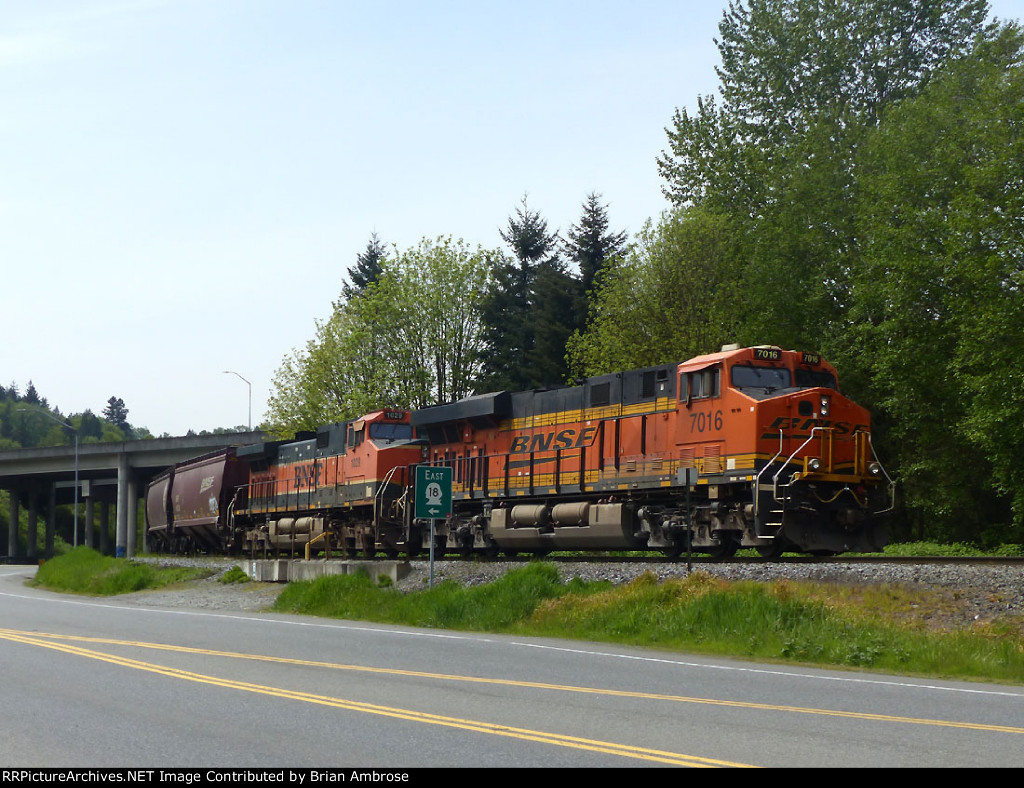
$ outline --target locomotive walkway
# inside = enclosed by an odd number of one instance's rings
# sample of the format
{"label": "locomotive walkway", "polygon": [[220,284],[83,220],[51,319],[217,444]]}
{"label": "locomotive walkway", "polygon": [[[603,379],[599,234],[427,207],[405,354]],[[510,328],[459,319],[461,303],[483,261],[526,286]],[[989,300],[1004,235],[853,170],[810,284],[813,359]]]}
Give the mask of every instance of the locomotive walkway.
{"label": "locomotive walkway", "polygon": [[[0,540],[0,553],[6,548],[6,557],[0,557],[0,561],[34,560],[52,555],[56,506],[74,504],[77,477],[79,509],[69,542],[76,545],[96,546],[102,553],[109,553],[111,504],[116,512],[114,555],[132,557],[136,551],[139,519],[138,504],[149,482],[157,475],[175,463],[228,447],[257,443],[267,438],[258,431],[105,443],[0,451],[0,488],[10,492],[10,510],[6,541]],[[24,556],[19,555],[18,524],[21,507],[28,509],[28,541]],[[38,520],[45,513],[45,542],[41,554],[38,543]],[[98,535],[95,531],[95,509],[98,502],[100,511]]]}

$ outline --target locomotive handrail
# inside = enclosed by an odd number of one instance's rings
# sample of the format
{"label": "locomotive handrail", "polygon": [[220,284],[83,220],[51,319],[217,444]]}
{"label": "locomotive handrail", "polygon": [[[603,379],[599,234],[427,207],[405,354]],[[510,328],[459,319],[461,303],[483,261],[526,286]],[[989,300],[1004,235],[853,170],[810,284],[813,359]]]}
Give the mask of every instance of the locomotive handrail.
{"label": "locomotive handrail", "polygon": [[[832,427],[815,426],[811,428],[811,433],[803,443],[789,455],[776,472],[772,478],[772,497],[776,502],[785,503],[778,495],[778,483],[780,474],[791,464],[796,456],[810,443],[814,440],[815,432],[833,431]],[[783,452],[782,446],[784,439],[783,430],[780,428],[780,449],[772,459],[764,466],[755,479],[754,488],[754,506],[755,526],[757,522],[759,503],[759,492],[761,475],[776,462]],[[775,538],[768,535],[761,538]]]}
{"label": "locomotive handrail", "polygon": [[777,490],[778,477],[801,451],[810,443],[814,440],[814,433],[818,431],[826,432],[830,432],[835,429],[831,427],[816,426],[811,428],[811,432],[807,439],[788,457],[786,461],[773,477],[773,486]]}
{"label": "locomotive handrail", "polygon": [[880,461],[874,449],[871,433],[867,434],[868,443],[871,453],[881,472],[889,483],[890,499],[890,503],[888,508],[880,510],[875,514],[884,514],[893,511],[895,507],[895,493],[896,483],[889,475]]}
{"label": "locomotive handrail", "polygon": [[378,520],[383,514],[383,493],[395,472],[399,469],[397,465],[391,467],[380,484],[377,491],[374,496],[374,521]]}
{"label": "locomotive handrail", "polygon": [[753,489],[753,512],[755,520],[755,527],[758,521],[759,497],[759,492],[761,477],[783,453],[783,444],[784,440],[783,429],[779,430],[780,443],[779,450],[765,466],[760,470],[755,478]]}

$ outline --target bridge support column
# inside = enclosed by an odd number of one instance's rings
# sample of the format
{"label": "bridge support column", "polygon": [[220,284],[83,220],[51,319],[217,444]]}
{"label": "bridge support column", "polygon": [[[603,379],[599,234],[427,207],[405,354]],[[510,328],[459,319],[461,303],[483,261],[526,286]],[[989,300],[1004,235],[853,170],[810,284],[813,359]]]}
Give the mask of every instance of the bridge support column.
{"label": "bridge support column", "polygon": [[117,493],[116,518],[115,557],[125,557],[127,552],[128,512],[130,499],[129,490],[129,478],[130,472],[127,453],[122,452],[118,458]]}
{"label": "bridge support column", "polygon": [[86,547],[91,548],[93,547],[94,540],[93,536],[95,515],[94,502],[94,496],[90,493],[85,502],[85,520],[84,543]]}
{"label": "bridge support column", "polygon": [[46,523],[44,557],[47,558],[52,558],[54,554],[54,541],[56,517],[56,484],[54,483],[50,488],[49,506],[48,507]]}
{"label": "bridge support column", "polygon": [[10,488],[9,493],[10,498],[9,515],[8,542],[8,556],[11,560],[18,557],[18,540],[19,508],[18,491]]}
{"label": "bridge support column", "polygon": [[100,515],[99,550],[102,555],[108,555],[110,551],[110,501],[106,498],[101,498]]}
{"label": "bridge support column", "polygon": [[38,499],[39,495],[38,490],[34,488],[30,490],[28,512],[28,522],[26,556],[29,560],[37,559],[38,513]]}
{"label": "bridge support column", "polygon": [[127,538],[127,550],[126,557],[132,558],[136,555],[138,524],[138,511],[139,497],[137,491],[137,484],[134,478],[130,478],[128,484]]}

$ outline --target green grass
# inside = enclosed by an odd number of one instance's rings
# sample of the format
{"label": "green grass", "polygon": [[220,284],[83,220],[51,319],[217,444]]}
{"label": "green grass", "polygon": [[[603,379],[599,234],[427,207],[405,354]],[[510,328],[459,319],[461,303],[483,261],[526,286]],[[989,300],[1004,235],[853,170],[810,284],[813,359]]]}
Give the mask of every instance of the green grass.
{"label": "green grass", "polygon": [[[275,611],[432,628],[580,639],[703,654],[917,675],[1024,684],[1024,618],[1019,616],[965,626],[955,614],[956,595],[873,583],[860,586],[807,582],[731,582],[696,571],[684,579],[660,582],[650,573],[627,585],[614,586],[608,582],[561,581],[555,565],[535,561],[510,571],[493,583],[468,587],[451,582],[405,594],[385,583],[376,585],[366,575],[326,576],[313,581],[289,583],[278,597]],[[34,584],[57,590],[96,595],[116,594],[168,585],[210,575],[210,570],[168,568],[105,557],[83,546],[41,565]],[[225,582],[242,581],[240,570],[225,574]],[[937,628],[939,621],[955,622]]]}
{"label": "green grass", "polygon": [[911,543],[897,543],[886,546],[883,552],[885,556],[929,557],[1024,557],[1024,546],[1016,544],[1004,544],[986,548],[975,545],[963,543],[944,544],[931,542],[915,542]]}
{"label": "green grass", "polygon": [[971,631],[932,632],[922,626],[922,605],[929,605],[926,595],[890,587],[852,590],[819,583],[728,582],[697,572],[685,579],[660,582],[648,574],[628,585],[614,587],[608,583],[560,582],[555,566],[533,562],[488,585],[467,588],[448,582],[427,590],[407,594],[375,586],[367,576],[332,576],[287,586],[274,605],[277,611],[416,626],[579,639],[734,657],[1024,684],[1024,630],[1020,625]]}
{"label": "green grass", "polygon": [[53,590],[97,596],[115,595],[170,585],[209,576],[211,570],[179,567],[165,568],[104,556],[91,548],[79,547],[45,562],[39,568],[31,584]]}
{"label": "green grass", "polygon": [[[887,545],[882,551],[869,554],[873,557],[887,556],[899,557],[1024,557],[1024,546],[1017,544],[1003,544],[987,547],[965,543],[906,542]],[[618,556],[651,556],[651,551],[618,551],[599,553],[603,555]],[[752,547],[738,550],[735,556],[745,558],[758,558],[758,553]],[[594,554],[574,551],[563,551],[551,554],[562,556],[584,556]],[[694,553],[695,558],[707,557],[701,553]],[[788,553],[785,555],[801,555],[797,553]],[[685,560],[685,552],[681,559]],[[859,554],[849,554],[855,557]]]}
{"label": "green grass", "polygon": [[218,579],[219,582],[223,584],[237,584],[250,582],[251,578],[238,566],[234,566]]}

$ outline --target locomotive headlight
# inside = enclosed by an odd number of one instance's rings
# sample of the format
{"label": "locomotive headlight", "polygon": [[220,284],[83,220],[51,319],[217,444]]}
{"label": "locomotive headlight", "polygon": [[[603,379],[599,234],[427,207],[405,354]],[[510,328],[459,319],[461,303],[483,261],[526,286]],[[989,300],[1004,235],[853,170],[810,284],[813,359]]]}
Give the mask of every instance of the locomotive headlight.
{"label": "locomotive headlight", "polygon": [[826,417],[829,415],[830,405],[830,397],[826,395],[821,396],[820,409],[820,413],[822,417]]}
{"label": "locomotive headlight", "polygon": [[880,464],[876,462],[872,462],[868,467],[868,470],[871,475],[876,477],[881,475],[882,469]]}
{"label": "locomotive headlight", "polygon": [[809,471],[814,472],[818,472],[821,468],[821,460],[817,458],[813,458],[808,461],[807,466]]}

